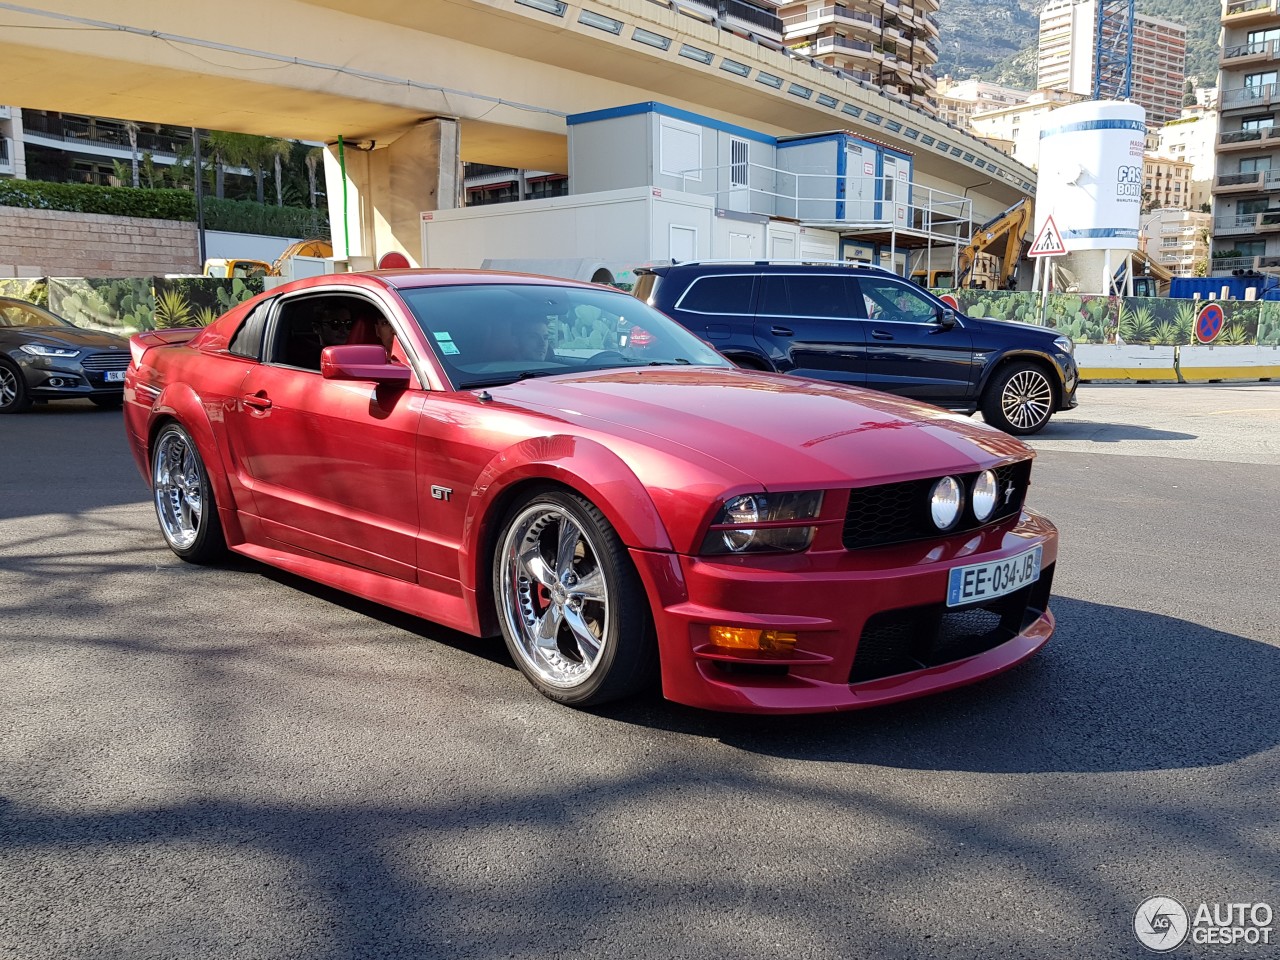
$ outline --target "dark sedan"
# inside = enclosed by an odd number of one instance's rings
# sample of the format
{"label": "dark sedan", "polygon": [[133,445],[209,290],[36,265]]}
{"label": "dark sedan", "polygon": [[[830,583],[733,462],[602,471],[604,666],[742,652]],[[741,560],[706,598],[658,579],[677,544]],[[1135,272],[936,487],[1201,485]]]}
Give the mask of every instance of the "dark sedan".
{"label": "dark sedan", "polygon": [[128,340],[113,334],[81,328],[37,305],[13,298],[0,297],[0,414],[25,411],[36,401],[87,398],[100,407],[115,408],[122,404],[124,376],[129,360]]}

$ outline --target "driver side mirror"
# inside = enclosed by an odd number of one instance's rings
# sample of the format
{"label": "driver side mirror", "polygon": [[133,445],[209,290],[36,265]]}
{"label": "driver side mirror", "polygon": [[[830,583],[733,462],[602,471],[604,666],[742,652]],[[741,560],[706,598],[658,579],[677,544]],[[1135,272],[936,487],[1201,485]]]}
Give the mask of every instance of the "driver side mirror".
{"label": "driver side mirror", "polygon": [[945,307],[938,311],[936,318],[938,325],[943,329],[951,329],[957,325],[957,319],[954,310]]}
{"label": "driver side mirror", "polygon": [[397,386],[408,386],[412,372],[408,366],[390,361],[387,352],[381,345],[359,344],[326,346],[321,353],[321,374],[326,379],[354,381],[371,381],[380,385]]}

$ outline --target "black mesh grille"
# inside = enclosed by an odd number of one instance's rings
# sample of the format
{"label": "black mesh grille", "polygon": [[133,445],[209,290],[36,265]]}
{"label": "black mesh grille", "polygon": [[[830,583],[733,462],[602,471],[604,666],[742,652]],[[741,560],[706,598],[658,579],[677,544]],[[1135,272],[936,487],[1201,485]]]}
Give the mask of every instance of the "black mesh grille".
{"label": "black mesh grille", "polygon": [[[847,550],[886,545],[938,536],[939,532],[931,519],[929,507],[930,490],[938,477],[852,489],[843,532],[843,542]],[[965,532],[1003,519],[1020,511],[1024,501],[1032,462],[1026,460],[996,468],[998,499],[994,514],[982,524],[972,513],[972,487],[979,473],[956,475],[965,490],[965,512],[954,532]]]}
{"label": "black mesh grille", "polygon": [[989,650],[1011,639],[1040,617],[1047,607],[1054,571],[1051,565],[1043,570],[1039,580],[1011,594],[978,605],[962,608],[933,605],[882,612],[868,619],[858,643],[849,682],[857,683],[957,661]]}

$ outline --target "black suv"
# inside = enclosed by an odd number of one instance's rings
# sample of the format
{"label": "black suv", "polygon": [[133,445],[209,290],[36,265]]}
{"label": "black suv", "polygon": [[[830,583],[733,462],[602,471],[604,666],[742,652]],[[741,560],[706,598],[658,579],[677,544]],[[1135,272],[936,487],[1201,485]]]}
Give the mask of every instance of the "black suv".
{"label": "black suv", "polygon": [[1054,412],[1075,407],[1078,376],[1071,340],[1043,327],[958,315],[948,304],[890,271],[866,264],[702,261],[638,269],[634,294],[704,338],[738,366],[790,373],[881,390],[970,414],[980,409],[988,422],[1012,434],[1025,435],[1040,431]]}

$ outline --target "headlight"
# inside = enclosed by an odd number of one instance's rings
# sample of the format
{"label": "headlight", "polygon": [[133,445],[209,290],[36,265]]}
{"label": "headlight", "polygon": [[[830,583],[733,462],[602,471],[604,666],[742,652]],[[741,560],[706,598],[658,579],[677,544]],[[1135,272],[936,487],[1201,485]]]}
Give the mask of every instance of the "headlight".
{"label": "headlight", "polygon": [[960,515],[962,506],[962,490],[959,482],[953,477],[948,476],[940,479],[933,485],[930,498],[931,517],[939,530],[948,531],[955,525]]}
{"label": "headlight", "polygon": [[68,348],[52,346],[35,343],[21,344],[19,349],[30,355],[44,357],[72,358],[78,356],[80,351]]}
{"label": "headlight", "polygon": [[1053,342],[1056,347],[1063,352],[1069,355],[1073,355],[1074,351],[1074,342],[1070,337],[1062,336],[1057,336]]}
{"label": "headlight", "polygon": [[773,551],[794,552],[806,549],[812,541],[814,530],[812,523],[820,513],[823,495],[819,490],[790,493],[757,493],[735,496],[725,502],[703,542],[702,554],[732,554]]}
{"label": "headlight", "polygon": [[996,505],[998,497],[998,486],[997,479],[993,471],[987,469],[979,475],[975,483],[972,495],[974,516],[981,522],[985,522],[991,515]]}

